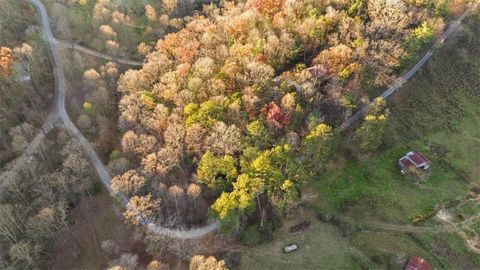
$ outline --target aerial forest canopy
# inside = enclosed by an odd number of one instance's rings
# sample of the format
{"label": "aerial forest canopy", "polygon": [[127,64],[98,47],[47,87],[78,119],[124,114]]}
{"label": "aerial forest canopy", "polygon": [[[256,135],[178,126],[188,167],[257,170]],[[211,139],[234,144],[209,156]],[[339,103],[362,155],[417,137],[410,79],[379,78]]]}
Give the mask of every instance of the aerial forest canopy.
{"label": "aerial forest canopy", "polygon": [[208,207],[211,217],[219,218],[226,229],[237,229],[248,222],[256,221],[263,227],[294,204],[298,197],[301,184],[321,172],[335,146],[337,136],[334,128],[369,100],[369,95],[394,82],[397,75],[415,60],[421,48],[444,30],[444,21],[452,7],[449,1],[356,0],[352,1],[338,0],[325,1],[311,0],[284,1],[278,0],[249,0],[245,1],[221,1],[220,6],[206,5],[201,12],[191,18],[183,29],[158,40],[155,51],[148,54],[142,69],[126,71],[121,77],[117,86],[122,98],[119,103],[123,153],[137,164],[136,168],[114,178],[112,184],[114,190],[123,192],[130,196],[130,209],[126,216],[135,218],[130,211],[140,211],[144,216],[171,227],[187,227],[205,222]]}

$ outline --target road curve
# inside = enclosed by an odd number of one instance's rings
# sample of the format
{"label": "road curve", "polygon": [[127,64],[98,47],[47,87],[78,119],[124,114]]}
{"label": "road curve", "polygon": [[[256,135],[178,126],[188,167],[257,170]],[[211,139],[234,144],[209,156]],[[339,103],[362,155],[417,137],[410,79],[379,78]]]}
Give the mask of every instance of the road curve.
{"label": "road curve", "polygon": [[[39,145],[48,131],[55,126],[63,127],[71,136],[79,141],[84,151],[89,158],[104,186],[112,196],[118,196],[126,207],[129,199],[123,194],[119,193],[114,194],[110,186],[111,181],[111,177],[106,168],[91,145],[70,119],[65,108],[66,80],[58,52],[57,42],[52,33],[48,20],[48,16],[45,8],[39,0],[26,0],[35,7],[40,21],[43,37],[47,43],[52,61],[54,71],[55,85],[55,95],[53,108],[47,120],[44,125],[44,132],[39,133],[22,156],[25,161],[31,151]],[[196,228],[189,230],[176,230],[163,227],[146,219],[143,223],[148,229],[157,234],[181,240],[200,238],[213,231],[219,229],[219,223],[215,221],[202,227]]]}
{"label": "road curve", "polygon": [[[478,4],[478,2],[475,2],[458,18],[451,23],[448,28],[442,36],[435,43],[423,56],[406,74],[401,77],[390,87],[383,92],[379,97],[386,99],[392,95],[400,89],[402,85],[417,73],[419,69],[423,67],[426,63],[432,56],[435,49],[439,48],[448,37],[459,27],[470,11],[474,10]],[[368,112],[370,108],[370,104],[366,104],[362,109],[358,111],[344,122],[340,127],[340,130],[345,130],[351,127],[351,126]]]}
{"label": "road curve", "polygon": [[55,39],[58,48],[67,49],[71,49],[76,50],[80,52],[110,61],[133,66],[141,66],[144,64],[141,62],[127,59],[114,57],[103,53],[98,52],[89,48],[76,44],[66,41]]}

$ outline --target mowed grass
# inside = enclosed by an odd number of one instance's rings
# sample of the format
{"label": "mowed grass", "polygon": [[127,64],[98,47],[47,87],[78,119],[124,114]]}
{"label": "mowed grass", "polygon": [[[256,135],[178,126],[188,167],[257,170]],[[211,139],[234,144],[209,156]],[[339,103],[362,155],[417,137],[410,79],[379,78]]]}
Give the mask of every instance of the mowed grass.
{"label": "mowed grass", "polygon": [[[340,235],[338,229],[334,226],[322,223],[312,219],[312,225],[305,231],[294,234],[286,232],[280,232],[275,235],[273,241],[268,243],[253,247],[241,247],[243,253],[239,269],[252,270],[274,269],[279,270],[306,269],[367,269],[371,267],[369,260],[365,255],[351,245],[348,240]],[[299,250],[286,254],[281,251],[285,245],[295,243],[299,245]]]}
{"label": "mowed grass", "polygon": [[454,134],[452,134],[441,132],[436,133],[430,136],[430,140],[445,146],[448,152],[446,158],[454,167],[464,172],[470,181],[480,183],[480,114],[477,114],[461,121],[457,127],[458,131]]}
{"label": "mowed grass", "polygon": [[[399,223],[409,222],[410,217],[417,215],[428,216],[434,208],[449,204],[468,193],[472,184],[479,183],[480,161],[480,96],[480,38],[477,32],[480,27],[479,19],[471,19],[460,33],[441,48],[421,71],[403,87],[400,93],[388,102],[391,112],[381,148],[375,153],[369,154],[367,158],[350,159],[346,162],[341,162],[314,183],[322,198],[320,206],[333,209],[342,214],[347,214],[359,219],[372,218]],[[430,176],[425,183],[417,184],[408,177],[401,175],[397,164],[399,158],[411,150],[420,151],[433,161]]]}

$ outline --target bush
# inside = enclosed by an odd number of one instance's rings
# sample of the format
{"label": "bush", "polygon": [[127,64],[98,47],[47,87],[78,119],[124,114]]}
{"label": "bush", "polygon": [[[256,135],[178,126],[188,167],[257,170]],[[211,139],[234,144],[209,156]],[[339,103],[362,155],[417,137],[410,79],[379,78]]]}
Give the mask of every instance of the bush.
{"label": "bush", "polygon": [[100,181],[90,181],[90,182],[87,188],[86,187],[86,191],[89,195],[93,195],[92,196],[97,194],[101,191],[102,185]]}
{"label": "bush", "polygon": [[113,150],[110,154],[109,157],[109,161],[112,161],[121,157],[122,155],[122,153],[121,152],[117,150]]}
{"label": "bush", "polygon": [[240,237],[240,242],[244,245],[248,246],[252,246],[257,245],[263,242],[263,238],[259,228],[257,225],[251,225],[241,232]]}

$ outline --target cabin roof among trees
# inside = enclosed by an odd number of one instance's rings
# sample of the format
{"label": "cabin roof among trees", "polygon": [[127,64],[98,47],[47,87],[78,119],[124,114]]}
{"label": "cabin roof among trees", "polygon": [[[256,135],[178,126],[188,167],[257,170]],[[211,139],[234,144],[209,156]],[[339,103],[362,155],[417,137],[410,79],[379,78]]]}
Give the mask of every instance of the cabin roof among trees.
{"label": "cabin roof among trees", "polygon": [[415,257],[411,257],[405,268],[405,270],[430,270],[432,269],[430,265],[423,259],[419,257],[413,256]]}
{"label": "cabin roof among trees", "polygon": [[399,160],[400,165],[405,168],[412,166],[414,166],[417,168],[423,166],[427,164],[431,164],[431,161],[423,155],[421,153],[412,151],[410,152],[409,152],[403,157]]}

